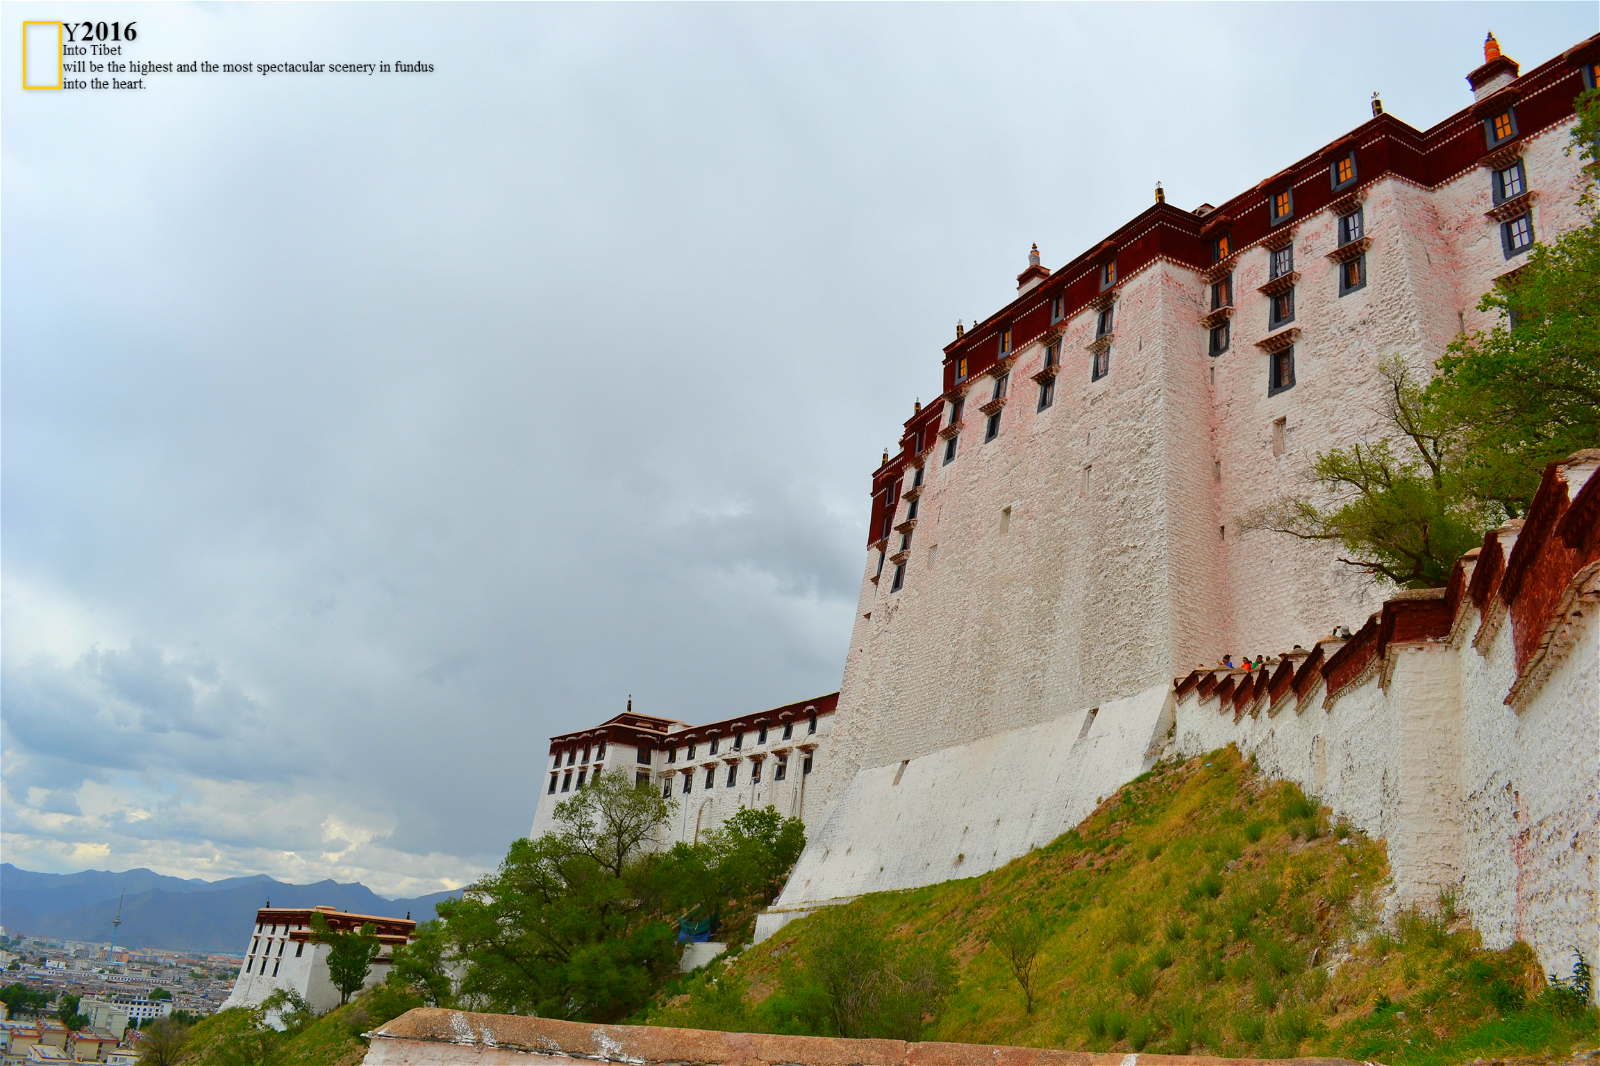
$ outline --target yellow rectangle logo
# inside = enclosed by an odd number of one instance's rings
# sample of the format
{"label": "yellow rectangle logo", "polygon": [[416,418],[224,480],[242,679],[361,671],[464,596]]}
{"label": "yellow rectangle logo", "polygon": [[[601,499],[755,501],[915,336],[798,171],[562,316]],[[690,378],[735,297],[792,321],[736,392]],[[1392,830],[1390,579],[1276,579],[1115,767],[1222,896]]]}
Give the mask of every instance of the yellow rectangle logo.
{"label": "yellow rectangle logo", "polygon": [[28,89],[62,89],[63,71],[63,24],[58,21],[24,21],[23,26],[23,88]]}

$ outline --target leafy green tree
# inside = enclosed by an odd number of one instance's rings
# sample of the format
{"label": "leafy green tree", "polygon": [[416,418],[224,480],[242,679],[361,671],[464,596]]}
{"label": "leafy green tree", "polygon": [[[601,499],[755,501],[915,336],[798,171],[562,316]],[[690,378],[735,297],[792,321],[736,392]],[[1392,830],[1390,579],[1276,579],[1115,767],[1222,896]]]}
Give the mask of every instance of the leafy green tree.
{"label": "leafy green tree", "polygon": [[417,926],[411,943],[394,948],[394,960],[384,983],[396,990],[417,997],[419,1005],[448,1008],[456,1006],[456,992],[450,959],[451,946],[443,922],[436,919]]}
{"label": "leafy green tree", "polygon": [[905,949],[878,936],[858,907],[827,908],[812,920],[817,923],[807,949],[806,971],[790,971],[791,979],[814,980],[834,1032],[845,1037],[870,1037],[917,1040],[926,1024],[955,986],[954,965],[948,954],[919,947]]}
{"label": "leafy green tree", "polygon": [[56,1000],[56,1009],[58,1018],[62,1024],[73,1030],[79,1030],[85,1028],[89,1023],[88,1017],[77,1012],[81,1001],[81,997],[67,993],[61,993]]}
{"label": "leafy green tree", "polygon": [[50,1002],[46,993],[32,989],[21,983],[14,983],[0,990],[0,1002],[4,1002],[13,1017],[23,1013],[35,1015]]}
{"label": "leafy green tree", "polygon": [[170,1017],[157,1018],[143,1030],[143,1038],[139,1045],[141,1066],[174,1066],[188,1044],[190,1032],[188,1027]]}
{"label": "leafy green tree", "polygon": [[658,982],[675,970],[674,932],[661,913],[660,885],[654,877],[657,857],[642,849],[673,808],[647,785],[637,787],[621,773],[603,774],[590,786],[555,809],[559,829],[536,840],[517,840],[497,871],[468,888],[462,898],[441,903],[438,909],[464,966],[461,993],[492,1011],[600,1021],[622,1018],[642,1004]]}
{"label": "leafy green tree", "polygon": [[170,991],[161,987],[154,987],[149,992],[147,998],[153,1001],[159,1000],[168,1001],[172,1000],[172,995]]}
{"label": "leafy green tree", "polygon": [[278,988],[264,999],[257,1009],[261,1025],[276,1022],[273,1027],[291,1036],[301,1032],[316,1020],[316,1013],[307,1000],[298,992],[292,989]]}
{"label": "leafy green tree", "polygon": [[1045,925],[1031,909],[1017,909],[1001,917],[990,931],[990,941],[1004,957],[1014,977],[1024,993],[1027,1013],[1032,1013],[1034,1004],[1034,984],[1033,973],[1038,954],[1045,940]]}
{"label": "leafy green tree", "polygon": [[322,912],[312,911],[310,940],[316,943],[329,945],[327,964],[331,981],[341,994],[341,1006],[348,1003],[350,996],[362,988],[370,972],[371,964],[381,950],[381,944],[371,923],[364,924],[357,931],[334,929]]}
{"label": "leafy green tree", "polygon": [[1394,436],[1320,453],[1312,463],[1311,476],[1320,492],[1278,498],[1240,517],[1241,530],[1262,530],[1291,535],[1299,539],[1337,542],[1344,551],[1338,561],[1405,588],[1444,586],[1456,557],[1482,539],[1483,529],[1499,520],[1499,511],[1467,494],[1452,460],[1450,428],[1402,359],[1385,359],[1379,369],[1387,384],[1383,415]]}
{"label": "leafy green tree", "polygon": [[1595,176],[1600,173],[1600,91],[1587,91],[1577,101],[1579,117],[1567,152],[1583,156],[1589,180],[1580,201],[1590,218],[1552,243],[1536,243],[1522,267],[1500,279],[1478,304],[1479,311],[1497,314],[1494,326],[1456,339],[1438,361],[1431,382],[1419,382],[1397,357],[1380,368],[1388,382],[1383,437],[1318,454],[1307,475],[1312,491],[1280,498],[1240,517],[1240,527],[1338,543],[1345,550],[1339,561],[1397,585],[1414,588],[1445,586],[1455,560],[1501,521],[1527,513],[1546,464],[1600,444],[1600,219],[1595,216]]}

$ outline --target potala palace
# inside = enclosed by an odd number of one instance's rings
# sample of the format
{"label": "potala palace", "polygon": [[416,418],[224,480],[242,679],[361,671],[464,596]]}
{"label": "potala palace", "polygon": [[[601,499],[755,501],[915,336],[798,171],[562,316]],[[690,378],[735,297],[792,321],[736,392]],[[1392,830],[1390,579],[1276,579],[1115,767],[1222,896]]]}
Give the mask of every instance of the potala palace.
{"label": "potala palace", "polygon": [[[1234,745],[1388,846],[1398,902],[1429,902],[1452,886],[1491,947],[1522,938],[1564,973],[1574,947],[1600,957],[1596,841],[1600,812],[1600,451],[1550,466],[1531,512],[1458,563],[1447,589],[1387,594],[1320,544],[1238,529],[1239,515],[1298,486],[1315,453],[1382,435],[1383,361],[1397,358],[1423,377],[1459,334],[1494,325],[1474,308],[1498,278],[1519,268],[1531,246],[1584,224],[1582,160],[1567,153],[1575,99],[1600,73],[1600,35],[1524,73],[1490,37],[1463,110],[1422,131],[1373,106],[1372,119],[1220,204],[1182,210],[1163,198],[1054,271],[1032,254],[1011,303],[957,333],[941,354],[939,400],[917,407],[872,477],[872,508],[853,634],[838,693],[699,727],[633,713],[552,740],[533,831],[549,828],[553,806],[602,766],[631,773],[680,801],[670,840],[690,840],[742,805],[772,805],[806,820],[809,843],[779,901],[759,920],[758,937],[826,903],[984,872],[1059,836],[1156,760]],[[1215,667],[1223,656],[1262,654],[1274,662],[1256,673]]]}

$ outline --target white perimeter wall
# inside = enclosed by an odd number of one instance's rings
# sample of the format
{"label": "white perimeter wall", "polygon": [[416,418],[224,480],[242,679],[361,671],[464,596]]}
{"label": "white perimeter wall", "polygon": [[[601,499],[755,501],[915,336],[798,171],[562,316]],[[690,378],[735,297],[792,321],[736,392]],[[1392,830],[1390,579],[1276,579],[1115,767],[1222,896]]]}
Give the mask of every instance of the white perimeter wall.
{"label": "white perimeter wall", "polygon": [[[1521,713],[1503,703],[1515,677],[1511,623],[1503,624],[1481,652],[1471,644],[1482,618],[1469,602],[1455,642],[1390,645],[1387,660],[1327,706],[1320,686],[1296,709],[1292,695],[1273,716],[1262,704],[1235,724],[1232,712],[1191,692],[1176,704],[1176,753],[1190,757],[1231,743],[1256,758],[1262,773],[1289,780],[1368,835],[1386,840],[1398,905],[1432,905],[1443,888],[1452,887],[1489,947],[1503,947],[1520,938],[1535,949],[1547,973],[1570,974],[1574,947],[1591,960],[1600,957],[1600,901],[1596,873],[1600,804],[1600,626],[1590,617],[1579,640]],[[1379,684],[1386,666],[1391,673],[1387,687]]]}
{"label": "white perimeter wall", "polygon": [[1173,721],[1171,687],[1163,685],[1100,706],[1091,720],[1087,709],[909,759],[857,771],[820,831],[810,840],[775,907],[758,919],[757,940],[815,907],[876,891],[905,889],[984,873],[1051,841],[1083,820],[1104,797],[1150,768],[1164,744]]}

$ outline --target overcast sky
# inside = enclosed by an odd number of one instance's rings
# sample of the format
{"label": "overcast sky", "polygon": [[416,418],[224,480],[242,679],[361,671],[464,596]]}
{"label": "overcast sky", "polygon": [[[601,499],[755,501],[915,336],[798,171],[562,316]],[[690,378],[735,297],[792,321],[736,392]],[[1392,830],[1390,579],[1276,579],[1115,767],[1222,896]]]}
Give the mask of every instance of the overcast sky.
{"label": "overcast sky", "polygon": [[[937,394],[941,346],[1012,296],[1031,241],[1058,267],[1148,205],[1157,179],[1177,206],[1219,203],[1366,120],[1374,88],[1393,115],[1423,129],[1464,106],[1487,29],[1528,69],[1597,31],[1595,3],[1463,5],[222,5],[5,4],[0,39],[3,108],[3,635],[3,848],[5,860],[36,870],[149,867],[180,876],[359,880],[390,896],[459,886],[490,867],[531,823],[548,738],[624,709],[703,722],[837,689],[865,552],[869,475],[914,402]],[[23,92],[15,60],[24,19],[138,21],[138,60],[432,62],[431,75],[153,76],[142,93]]]}

